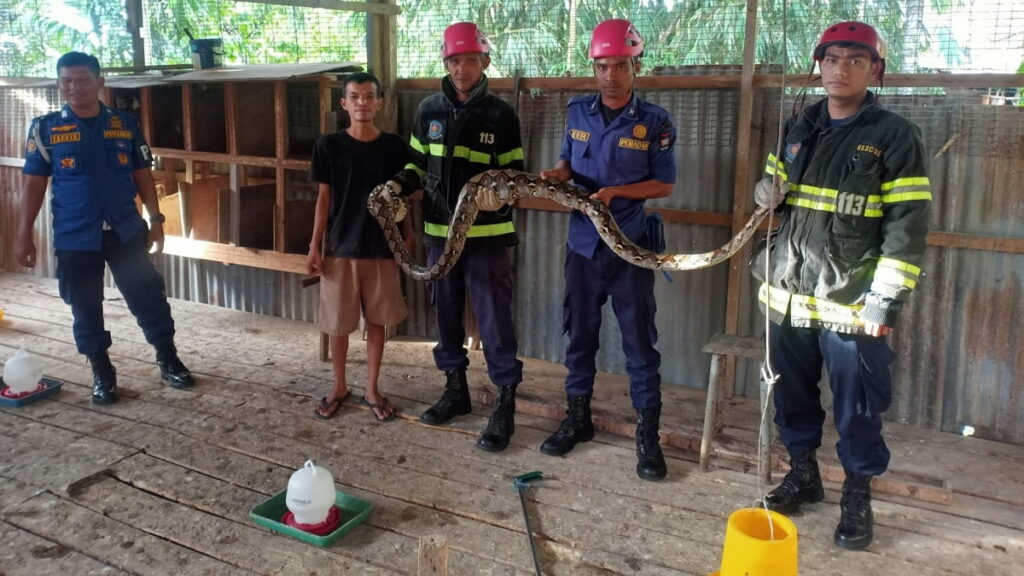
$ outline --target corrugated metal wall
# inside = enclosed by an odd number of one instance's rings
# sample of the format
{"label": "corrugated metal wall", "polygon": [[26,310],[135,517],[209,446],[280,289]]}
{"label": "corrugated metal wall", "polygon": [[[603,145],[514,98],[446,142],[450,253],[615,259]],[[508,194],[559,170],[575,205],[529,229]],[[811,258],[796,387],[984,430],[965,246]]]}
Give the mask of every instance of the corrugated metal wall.
{"label": "corrugated metal wall", "polygon": [[[924,427],[956,431],[965,424],[974,426],[978,436],[1024,444],[1024,348],[1021,344],[1019,319],[1024,317],[1024,255],[932,246],[926,251],[925,276],[891,340],[898,356],[894,369],[895,397],[889,419]],[[1024,108],[985,105],[969,94],[961,96],[885,96],[882,104],[911,118],[922,128],[929,154],[935,155],[931,174],[935,199],[931,228],[938,231],[1020,237],[1024,228]],[[735,89],[652,91],[643,96],[671,111],[680,133],[676,151],[680,179],[672,196],[649,204],[655,207],[725,213],[731,212],[738,99]],[[516,269],[516,313],[521,355],[561,362],[566,341],[561,332],[564,244],[569,218],[562,212],[519,211],[516,219],[522,242],[513,252]],[[724,328],[728,269],[722,265],[708,270],[674,274],[657,280],[659,342],[665,383],[705,388],[710,359],[699,350],[708,337]],[[163,256],[159,260],[171,296],[299,320],[315,320],[318,291],[300,288],[297,275]],[[553,165],[560,149],[568,92],[523,91],[516,102],[511,93],[500,95],[520,110],[529,171],[538,171]],[[15,269],[11,256],[19,176],[16,168],[0,167],[0,261],[7,270]],[[730,233],[725,228],[669,223],[666,230],[669,249],[682,252],[704,251],[725,243]],[[424,284],[405,279],[411,315],[400,331],[416,336],[433,337],[433,319]],[[773,145],[778,118],[778,93],[763,89],[758,96],[761,131],[755,133],[756,156],[762,158]],[[16,125],[3,127],[0,156],[20,157],[24,129],[12,109],[26,98],[12,98],[12,90],[0,90],[1,115]],[[598,369],[622,374],[624,365],[615,318],[606,306]],[[763,334],[763,317],[755,311],[750,275],[743,273],[740,309],[741,334]],[[417,103],[430,92],[410,91],[399,94],[399,127],[411,127]],[[737,367],[737,392],[757,394],[757,369],[742,360]],[[51,262],[44,257],[37,274],[53,276]],[[37,223],[49,242],[48,214]]]}

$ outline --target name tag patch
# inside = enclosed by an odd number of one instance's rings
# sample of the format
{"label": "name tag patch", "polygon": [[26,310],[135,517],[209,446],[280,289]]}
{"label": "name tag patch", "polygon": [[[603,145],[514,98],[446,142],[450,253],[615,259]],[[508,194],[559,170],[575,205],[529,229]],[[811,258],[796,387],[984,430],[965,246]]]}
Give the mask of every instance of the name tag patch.
{"label": "name tag patch", "polygon": [[646,151],[649,149],[650,145],[649,141],[623,137],[619,139],[618,146],[624,148],[635,150]]}
{"label": "name tag patch", "polygon": [[582,142],[588,142],[590,138],[590,133],[582,130],[570,129],[570,137],[574,140]]}
{"label": "name tag patch", "polygon": [[131,139],[132,135],[131,131],[127,130],[121,130],[114,129],[110,130],[104,130],[104,138],[109,139],[119,138],[122,139]]}
{"label": "name tag patch", "polygon": [[51,145],[56,144],[71,142],[76,142],[81,140],[81,132],[68,132],[70,133],[56,134],[51,134],[50,139]]}
{"label": "name tag patch", "polygon": [[882,157],[883,151],[875,146],[862,144],[858,144],[855,150],[869,153],[877,157]]}

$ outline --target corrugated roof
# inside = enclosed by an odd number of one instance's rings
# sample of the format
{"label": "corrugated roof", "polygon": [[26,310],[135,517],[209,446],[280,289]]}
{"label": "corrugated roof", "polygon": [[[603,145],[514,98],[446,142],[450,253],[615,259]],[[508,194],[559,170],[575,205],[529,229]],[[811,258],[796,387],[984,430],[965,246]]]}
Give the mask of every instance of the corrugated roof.
{"label": "corrugated roof", "polygon": [[281,80],[303,76],[336,72],[341,73],[360,72],[363,68],[361,63],[347,62],[345,63],[298,63],[276,64],[240,65],[230,65],[190,72],[170,77],[165,80],[173,83],[183,82],[216,82],[239,81]]}

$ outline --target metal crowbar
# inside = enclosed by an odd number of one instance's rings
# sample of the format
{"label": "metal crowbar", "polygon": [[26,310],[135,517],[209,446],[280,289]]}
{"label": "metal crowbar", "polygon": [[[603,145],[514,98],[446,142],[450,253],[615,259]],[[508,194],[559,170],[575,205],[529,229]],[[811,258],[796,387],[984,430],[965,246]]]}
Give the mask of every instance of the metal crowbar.
{"label": "metal crowbar", "polygon": [[539,558],[527,508],[526,491],[529,482],[543,478],[543,473],[540,471],[532,471],[514,477],[513,484],[513,488],[516,489],[519,495],[521,504],[534,565],[536,576],[542,576]]}

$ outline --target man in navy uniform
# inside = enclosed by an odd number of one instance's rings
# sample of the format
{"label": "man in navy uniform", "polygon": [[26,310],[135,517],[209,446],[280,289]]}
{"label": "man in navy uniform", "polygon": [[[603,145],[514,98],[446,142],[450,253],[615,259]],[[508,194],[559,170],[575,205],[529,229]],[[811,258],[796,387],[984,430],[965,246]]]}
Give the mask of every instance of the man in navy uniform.
{"label": "man in navy uniform", "polygon": [[[418,109],[410,141],[412,161],[395,177],[393,187],[405,195],[424,188],[424,240],[429,267],[435,264],[442,254],[449,223],[463,186],[471,177],[490,169],[524,169],[519,120],[511,106],[489,92],[485,71],[490,63],[490,42],[475,23],[461,21],[446,28],[441,52],[447,74],[442,80],[442,91],[423,100]],[[485,451],[504,451],[513,433],[516,388],[522,379],[522,363],[517,357],[518,347],[512,313],[513,271],[507,248],[518,243],[510,205],[496,211],[479,213],[468,233],[464,251],[454,268],[445,276],[433,282],[432,296],[436,309],[437,344],[433,350],[437,367],[446,374],[446,387],[439,401],[421,415],[422,422],[440,426],[455,416],[470,413],[471,405],[466,373],[469,362],[463,343],[466,333],[463,320],[467,291],[478,321],[488,373],[498,391],[490,421],[475,445]]]}
{"label": "man in navy uniform", "polygon": [[905,301],[917,285],[925,246],[931,197],[927,154],[918,128],[904,118],[881,107],[868,85],[882,82],[885,68],[885,45],[875,28],[860,22],[843,22],[827,27],[813,53],[827,97],[809,107],[785,124],[783,158],[769,154],[765,175],[754,191],[758,205],[781,210],[781,224],[770,245],[770,278],[764,279],[765,243],[753,260],[753,272],[762,282],[759,298],[771,321],[768,332],[771,367],[780,374],[774,391],[775,419],[792,466],[780,485],[765,498],[766,507],[784,513],[796,512],[802,504],[822,501],[824,493],[815,452],[820,447],[824,417],[819,386],[823,365],[827,367],[838,436],[837,453],[845,471],[840,520],[833,537],[838,547],[857,550],[867,547],[873,538],[870,480],[887,470],[890,454],[882,435],[882,414],[890,407],[892,393],[890,366],[894,355],[886,340]]}
{"label": "man in navy uniform", "polygon": [[[151,169],[152,157],[135,118],[101,104],[98,96],[104,84],[97,58],[80,52],[68,52],[57,61],[58,89],[67,104],[60,110],[33,120],[26,144],[22,204],[15,246],[16,259],[22,266],[33,267],[37,260],[32,228],[44,201],[48,180],[52,180],[52,208],[55,252],[60,295],[71,308],[74,319],[73,331],[78,351],[89,359],[93,373],[92,402],[99,405],[117,402],[116,372],[107,353],[112,341],[109,331],[105,331],[102,306],[104,266],[108,263],[117,285],[150,344],[155,347],[161,378],[177,389],[194,385],[191,374],[179,359],[174,343],[174,324],[167,301],[163,279],[148,256],[150,245],[162,252],[164,233]],[[135,196],[139,195],[149,215],[149,228],[136,208]]]}
{"label": "man in navy uniform", "polygon": [[[609,207],[620,229],[634,242],[644,243],[646,230],[645,199],[670,196],[677,175],[672,149],[676,134],[668,111],[638,98],[633,89],[645,42],[630,21],[615,19],[602,22],[592,32],[589,55],[592,59],[599,94],[571,99],[568,105],[568,125],[559,160],[554,169],[542,172],[540,176],[563,181],[571,180]],[[566,292],[563,329],[570,335],[565,360],[568,371],[565,386],[568,402],[567,415],[556,432],[543,443],[539,450],[548,455],[563,455],[594,436],[590,405],[596,371],[595,356],[599,346],[601,309],[609,296],[620,327],[633,407],[637,413],[637,475],[646,480],[663,479],[668,471],[659,443],[661,400],[660,355],[656,348],[654,273],[620,259],[600,238],[590,219],[576,210],[571,217],[565,266]]]}

